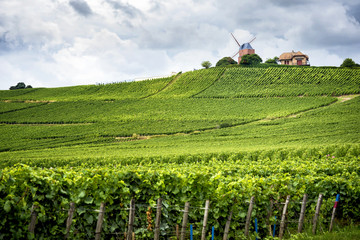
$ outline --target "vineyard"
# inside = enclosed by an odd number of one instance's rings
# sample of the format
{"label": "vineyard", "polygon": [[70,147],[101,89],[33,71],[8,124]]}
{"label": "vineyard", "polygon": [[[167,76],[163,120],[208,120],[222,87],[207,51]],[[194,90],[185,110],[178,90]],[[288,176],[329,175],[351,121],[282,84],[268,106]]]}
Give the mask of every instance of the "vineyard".
{"label": "vineyard", "polygon": [[[358,219],[360,210],[356,198],[360,193],[360,168],[358,156],[360,146],[337,149],[314,149],[310,151],[294,151],[266,152],[250,155],[237,154],[204,156],[182,159],[155,160],[145,163],[134,162],[105,164],[96,168],[85,166],[69,168],[65,167],[48,168],[30,167],[22,164],[4,168],[2,174],[1,190],[8,193],[2,200],[4,220],[1,229],[8,229],[10,235],[2,235],[5,239],[15,232],[21,236],[27,233],[27,229],[31,206],[34,202],[39,208],[39,229],[37,234],[48,239],[57,239],[64,229],[67,212],[61,209],[68,209],[70,201],[78,206],[75,217],[76,223],[72,233],[79,239],[92,237],[97,211],[102,201],[108,205],[104,227],[104,234],[126,231],[128,215],[127,209],[131,198],[135,198],[138,208],[138,215],[135,224],[135,233],[138,238],[151,238],[154,232],[147,230],[146,211],[149,207],[155,207],[156,198],[162,197],[165,210],[162,231],[163,236],[170,236],[176,224],[181,224],[181,210],[185,202],[190,202],[194,208],[190,213],[190,222],[199,229],[201,225],[201,207],[208,198],[211,202],[209,224],[217,229],[219,236],[222,232],[230,209],[234,211],[231,237],[239,237],[242,233],[240,229],[247,210],[247,202],[251,196],[255,196],[256,202],[253,217],[262,223],[260,228],[262,233],[266,232],[265,217],[270,198],[282,203],[289,194],[294,202],[290,207],[292,213],[287,217],[291,219],[296,218],[295,212],[299,212],[299,205],[294,203],[300,201],[303,194],[308,193],[310,199],[316,199],[320,191],[326,198],[323,203],[322,219],[327,219],[331,213],[334,197],[338,192],[342,197],[340,212],[343,218]],[[315,209],[315,201],[309,201],[307,216],[311,216]],[[280,208],[272,214],[279,216]],[[336,150],[330,154],[323,154]]]}
{"label": "vineyard", "polygon": [[108,84],[89,85],[69,87],[53,88],[46,89],[46,88],[23,89],[16,91],[15,96],[13,91],[1,91],[0,98],[2,100],[7,100],[26,101],[30,100],[43,101],[59,101],[98,100],[109,101],[127,99],[137,99],[147,97],[157,93],[163,89],[169,82],[173,80],[176,76],[171,77],[137,82],[124,82]]}
{"label": "vineyard", "polygon": [[[176,226],[182,226],[185,202],[190,204],[186,235],[188,240],[191,225],[195,239],[201,239],[205,200],[210,202],[206,239],[211,239],[213,226],[215,239],[223,239],[230,212],[232,216],[227,239],[245,239],[244,230],[250,199],[254,196],[254,207],[250,218],[249,235],[251,239],[269,237],[269,224],[279,226],[285,200],[290,196],[286,220],[285,239],[296,233],[303,195],[307,194],[309,199],[306,205],[304,229],[311,229],[319,194],[323,196],[319,219],[320,232],[328,229],[336,195],[341,194],[335,218],[335,231],[346,225],[360,223],[360,209],[358,204],[360,193],[360,70],[327,68],[213,68],[181,73],[168,78],[143,81],[57,88],[39,88],[8,91],[0,91],[0,214],[0,239],[64,239],[70,203],[76,204],[68,239],[94,239],[97,235],[104,239],[124,239],[124,233],[128,231],[130,200],[135,199],[135,214],[133,229],[136,239],[153,239],[155,235],[156,201],[162,199],[160,231],[160,239],[176,239]],[[95,234],[99,212],[105,213],[101,233]],[[28,229],[36,211],[35,231]],[[103,203],[106,210],[99,210]]]}
{"label": "vineyard", "polygon": [[337,69],[300,68],[261,68],[255,69],[249,68],[245,69],[239,68],[233,68],[227,70],[222,78],[219,79],[214,85],[195,96],[200,97],[275,97],[298,96],[314,96],[331,95],[335,96],[348,94],[359,93],[360,89],[360,70]]}

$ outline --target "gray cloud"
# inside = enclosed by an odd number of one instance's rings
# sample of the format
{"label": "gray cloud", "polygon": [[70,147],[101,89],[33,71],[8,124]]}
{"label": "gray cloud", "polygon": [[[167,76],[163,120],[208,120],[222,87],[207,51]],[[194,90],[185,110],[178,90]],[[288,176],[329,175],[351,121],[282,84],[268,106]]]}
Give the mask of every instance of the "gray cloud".
{"label": "gray cloud", "polygon": [[292,1],[286,0],[271,0],[271,2],[275,5],[277,5],[281,7],[297,7],[307,5],[309,2],[310,4],[312,0],[290,0]]}
{"label": "gray cloud", "polygon": [[131,5],[127,3],[125,4],[121,1],[110,0],[106,0],[114,9],[119,10],[123,13],[127,15],[128,17],[132,18],[137,17],[142,15],[140,11],[138,9]]}
{"label": "gray cloud", "polygon": [[22,39],[8,31],[4,32],[5,33],[0,34],[0,53],[3,52],[19,51],[19,50],[24,48],[25,46],[25,45]]}
{"label": "gray cloud", "polygon": [[72,6],[75,11],[82,15],[86,17],[93,14],[91,13],[93,13],[91,9],[87,3],[86,1],[80,0],[70,0],[69,4]]}
{"label": "gray cloud", "polygon": [[284,51],[299,50],[309,55],[311,65],[340,65],[343,59],[349,57],[360,63],[360,30],[359,17],[360,5],[357,0],[319,0],[315,1],[305,0],[252,0],[232,1],[225,3],[221,0],[189,0],[185,1],[169,0],[94,0],[90,1],[82,0],[56,1],[38,0],[28,4],[21,0],[0,1],[0,89],[5,89],[21,80],[35,87],[50,87],[101,82],[111,82],[138,77],[148,77],[200,68],[201,61],[208,60],[215,65],[216,61],[225,56],[233,55],[237,47],[229,32],[234,33],[240,42],[248,41],[253,35],[258,38],[251,44],[263,59],[279,56]]}
{"label": "gray cloud", "polygon": [[355,18],[358,23],[360,23],[360,4],[356,4],[351,6],[348,8],[348,13],[350,16]]}

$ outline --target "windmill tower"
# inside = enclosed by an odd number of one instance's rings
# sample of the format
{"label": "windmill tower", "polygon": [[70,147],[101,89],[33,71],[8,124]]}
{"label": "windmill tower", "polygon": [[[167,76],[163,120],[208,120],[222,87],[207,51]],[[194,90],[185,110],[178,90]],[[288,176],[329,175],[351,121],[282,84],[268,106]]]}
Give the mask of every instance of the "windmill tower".
{"label": "windmill tower", "polygon": [[238,52],[231,58],[234,58],[238,53],[239,55],[238,59],[238,63],[239,65],[242,57],[243,56],[247,54],[254,54],[255,52],[255,48],[254,50],[250,44],[251,43],[257,38],[255,36],[253,39],[246,43],[240,44],[232,33],[231,34],[232,36],[236,42],[238,44],[239,48]]}

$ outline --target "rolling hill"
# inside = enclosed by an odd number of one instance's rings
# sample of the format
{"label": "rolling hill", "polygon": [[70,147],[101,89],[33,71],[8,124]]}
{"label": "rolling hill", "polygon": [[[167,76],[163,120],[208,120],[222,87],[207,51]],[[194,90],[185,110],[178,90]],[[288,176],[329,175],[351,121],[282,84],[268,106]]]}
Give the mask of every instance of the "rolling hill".
{"label": "rolling hill", "polygon": [[[290,194],[298,202],[306,192],[313,201],[320,192],[325,195],[324,206],[330,210],[335,194],[340,193],[343,200],[339,217],[360,221],[360,209],[357,203],[360,190],[360,71],[356,69],[297,67],[246,68],[235,67],[231,68],[213,68],[181,73],[171,77],[144,81],[55,88],[40,88],[5,91],[0,91],[0,164],[1,168],[0,193],[0,212],[6,219],[0,223],[0,230],[7,229],[4,237],[25,236],[32,204],[36,203],[43,211],[39,221],[53,227],[38,229],[38,236],[54,239],[64,230],[61,226],[66,220],[66,212],[60,214],[58,209],[67,208],[70,201],[87,209],[98,208],[101,202],[106,202],[112,210],[104,227],[105,235],[125,229],[127,216],[122,206],[133,198],[141,204],[153,205],[158,197],[162,197],[168,206],[168,218],[164,219],[163,235],[169,237],[168,233],[181,219],[176,207],[188,201],[200,207],[207,198],[212,201],[213,218],[208,221],[216,227],[217,234],[222,234],[229,207],[233,205],[235,209],[232,238],[240,237],[235,230],[239,228],[247,208],[246,200],[253,196],[257,199],[256,216],[263,224],[260,230],[262,236],[266,235],[265,211],[270,198],[281,202]],[[72,229],[73,238],[93,237],[91,230],[96,214],[78,209],[77,221],[87,230]],[[152,238],[153,232],[146,230],[139,219],[136,224],[138,239]],[[190,220],[199,227],[202,215],[195,209]],[[308,210],[308,214],[313,214],[315,201]],[[289,210],[296,212],[299,206],[294,204]],[[324,210],[322,217],[327,218],[331,212]],[[123,211],[116,218],[114,211]]]}

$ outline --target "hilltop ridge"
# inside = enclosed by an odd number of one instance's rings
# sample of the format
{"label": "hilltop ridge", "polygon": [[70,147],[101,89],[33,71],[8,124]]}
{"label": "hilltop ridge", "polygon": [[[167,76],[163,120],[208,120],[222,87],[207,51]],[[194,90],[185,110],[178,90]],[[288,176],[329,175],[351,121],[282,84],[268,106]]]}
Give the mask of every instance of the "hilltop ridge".
{"label": "hilltop ridge", "polygon": [[335,96],[360,93],[360,69],[324,68],[308,67],[304,68],[286,67],[288,68],[281,67],[255,68],[214,68],[191,71],[165,78],[135,82],[123,82],[110,84],[96,85],[90,85],[56,88],[40,88],[5,91],[0,91],[0,100],[89,100],[91,99],[102,100],[139,99],[148,97],[157,98],[191,97],[212,98],[259,97],[312,96],[331,95]]}

